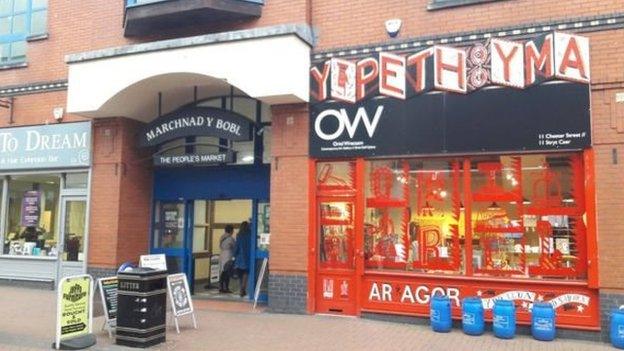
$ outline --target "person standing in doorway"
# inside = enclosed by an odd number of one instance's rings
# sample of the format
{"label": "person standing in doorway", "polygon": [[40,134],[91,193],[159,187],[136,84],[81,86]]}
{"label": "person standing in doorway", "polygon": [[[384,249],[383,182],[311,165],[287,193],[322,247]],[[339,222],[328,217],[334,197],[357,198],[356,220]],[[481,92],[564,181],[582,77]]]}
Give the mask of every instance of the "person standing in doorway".
{"label": "person standing in doorway", "polygon": [[236,242],[233,236],[233,226],[229,224],[225,226],[225,230],[224,234],[220,237],[220,248],[221,252],[219,257],[220,267],[220,287],[219,292],[224,293],[232,293],[229,289],[229,285],[230,277],[233,265],[233,256]]}
{"label": "person standing in doorway", "polygon": [[243,297],[247,294],[246,289],[249,270],[250,243],[251,239],[250,227],[248,221],[243,221],[240,226],[240,228],[236,238],[235,257],[235,268],[237,271],[240,284],[240,296]]}

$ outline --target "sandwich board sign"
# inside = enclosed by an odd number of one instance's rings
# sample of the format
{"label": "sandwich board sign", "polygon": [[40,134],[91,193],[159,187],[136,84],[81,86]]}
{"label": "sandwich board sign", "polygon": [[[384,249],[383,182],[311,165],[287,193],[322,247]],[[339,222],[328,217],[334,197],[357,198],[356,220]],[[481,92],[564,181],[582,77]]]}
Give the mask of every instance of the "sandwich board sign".
{"label": "sandwich board sign", "polygon": [[151,255],[141,255],[139,265],[140,267],[151,268],[157,270],[162,270],[166,271],[167,269],[166,256],[163,254],[153,254]]}
{"label": "sandwich board sign", "polygon": [[93,278],[89,275],[79,275],[62,278],[59,282],[57,293],[57,306],[56,339],[54,345],[56,349],[66,348],[79,349],[90,347],[96,343],[95,337],[91,334],[92,330],[92,311],[93,289]]}
{"label": "sandwich board sign", "polygon": [[102,329],[106,328],[110,337],[112,337],[112,331],[116,326],[117,304],[118,278],[114,276],[98,279],[98,286],[104,311],[105,322],[102,327]]}
{"label": "sandwich board sign", "polygon": [[167,288],[170,300],[177,333],[180,333],[179,329],[178,318],[184,315],[191,314],[194,328],[197,329],[197,324],[195,316],[189,287],[186,274],[182,273],[178,273],[167,276]]}

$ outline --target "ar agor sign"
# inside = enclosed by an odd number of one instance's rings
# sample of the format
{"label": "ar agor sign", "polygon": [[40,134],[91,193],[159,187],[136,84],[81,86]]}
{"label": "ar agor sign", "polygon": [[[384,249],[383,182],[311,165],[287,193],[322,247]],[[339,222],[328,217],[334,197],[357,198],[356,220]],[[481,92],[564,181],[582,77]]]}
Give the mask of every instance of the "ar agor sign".
{"label": "ar agor sign", "polygon": [[0,170],[82,167],[89,166],[91,161],[91,122],[80,122],[78,123],[65,123],[50,125],[9,128],[0,129]]}

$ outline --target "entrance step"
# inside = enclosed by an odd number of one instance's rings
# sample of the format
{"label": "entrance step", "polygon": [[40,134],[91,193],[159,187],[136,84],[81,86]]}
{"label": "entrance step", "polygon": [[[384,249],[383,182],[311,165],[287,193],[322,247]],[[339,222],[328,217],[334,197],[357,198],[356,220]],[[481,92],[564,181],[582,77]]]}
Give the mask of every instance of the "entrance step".
{"label": "entrance step", "polygon": [[263,313],[266,309],[266,305],[258,305],[254,311],[253,306],[253,302],[247,300],[243,300],[236,295],[239,301],[235,301],[198,297],[196,294],[193,299],[193,303],[196,310],[205,310],[225,312],[259,313]]}

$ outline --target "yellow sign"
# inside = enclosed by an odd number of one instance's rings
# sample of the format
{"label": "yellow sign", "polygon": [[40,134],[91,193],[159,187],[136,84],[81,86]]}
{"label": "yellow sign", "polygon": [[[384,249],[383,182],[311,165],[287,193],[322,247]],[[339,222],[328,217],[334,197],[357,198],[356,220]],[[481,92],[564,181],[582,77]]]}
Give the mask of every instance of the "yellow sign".
{"label": "yellow sign", "polygon": [[90,297],[91,281],[89,277],[81,276],[77,277],[64,279],[61,283],[60,299],[59,304],[60,339],[66,339],[71,338],[89,333],[90,303]]}

